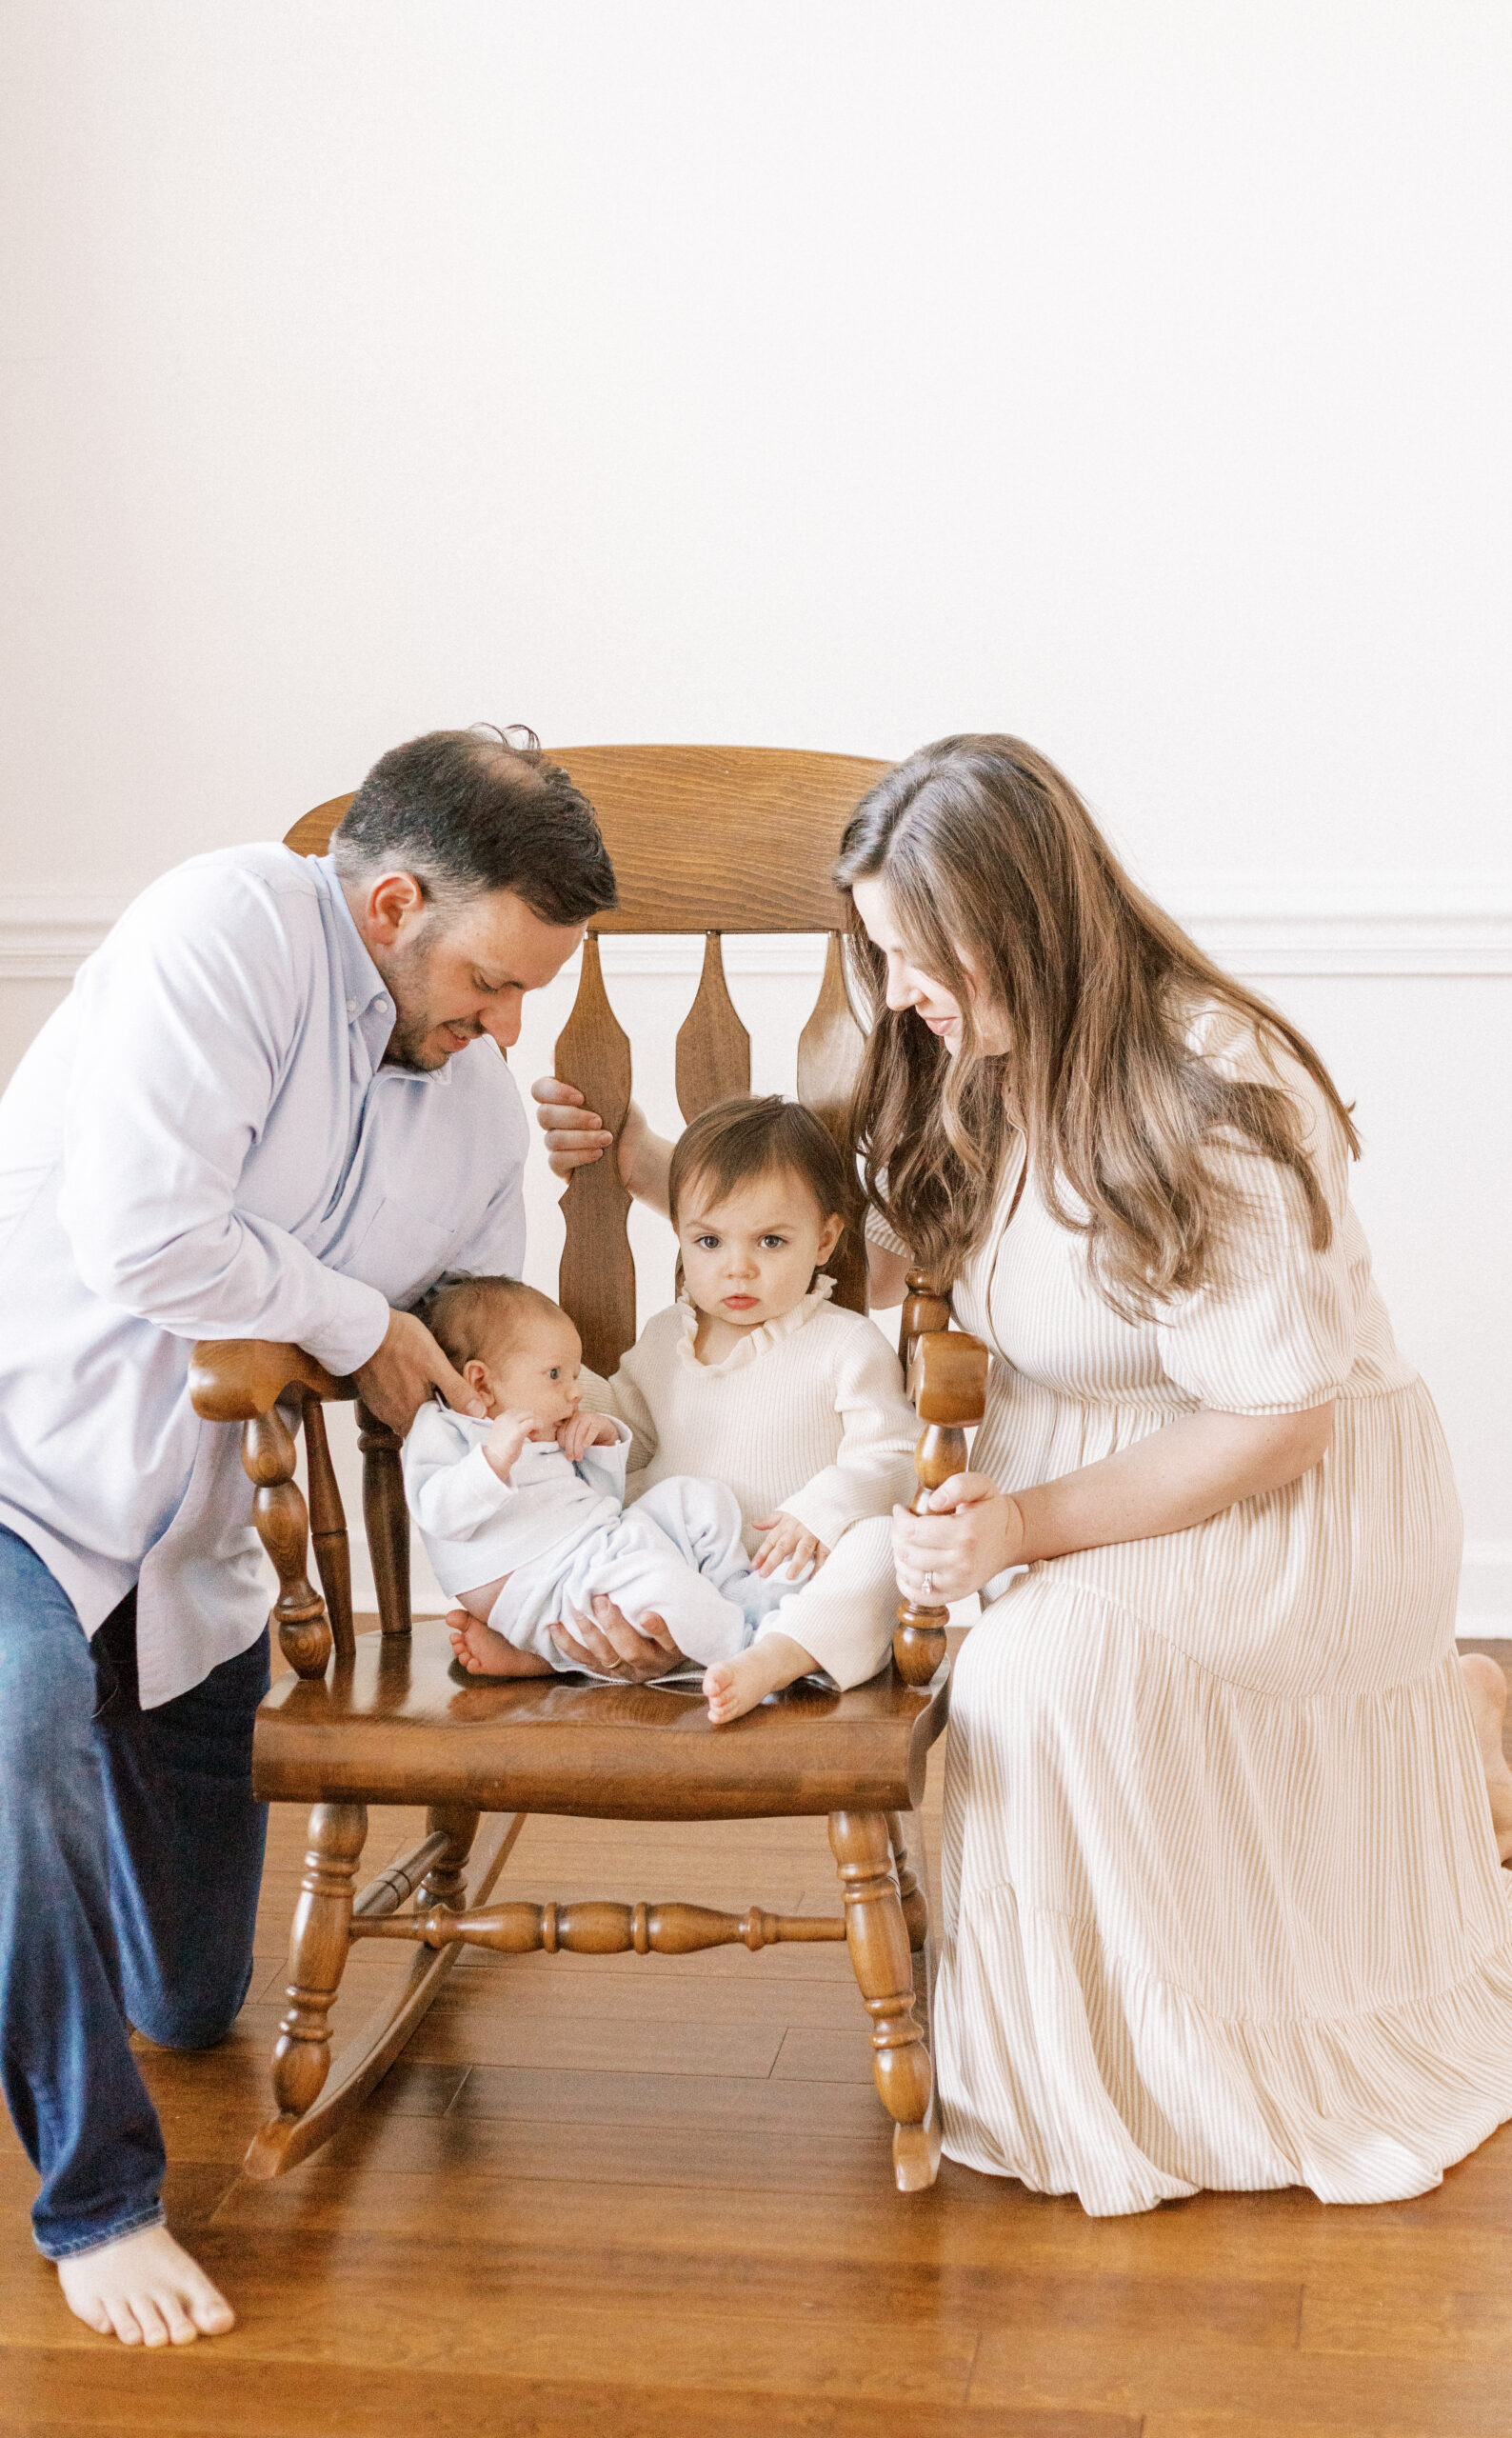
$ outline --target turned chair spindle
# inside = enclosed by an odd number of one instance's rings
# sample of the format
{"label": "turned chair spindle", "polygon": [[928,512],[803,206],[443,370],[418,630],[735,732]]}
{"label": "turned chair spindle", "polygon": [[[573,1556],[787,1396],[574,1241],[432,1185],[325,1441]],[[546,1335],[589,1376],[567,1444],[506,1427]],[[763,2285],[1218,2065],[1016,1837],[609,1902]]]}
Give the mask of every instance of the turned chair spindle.
{"label": "turned chair spindle", "polygon": [[[919,1486],[911,1509],[918,1515],[927,1511],[930,1493],[967,1467],[966,1429],[982,1420],[989,1363],[988,1349],[979,1340],[941,1326],[924,1329],[908,1339],[907,1384],[920,1419],[926,1426],[915,1449],[915,1469]],[[905,1682],[918,1686],[928,1684],[945,1654],[948,1608],[945,1603],[913,1603],[900,1602],[893,1644],[894,1666]],[[911,1299],[915,1309],[930,1316],[948,1307],[924,1289]]]}

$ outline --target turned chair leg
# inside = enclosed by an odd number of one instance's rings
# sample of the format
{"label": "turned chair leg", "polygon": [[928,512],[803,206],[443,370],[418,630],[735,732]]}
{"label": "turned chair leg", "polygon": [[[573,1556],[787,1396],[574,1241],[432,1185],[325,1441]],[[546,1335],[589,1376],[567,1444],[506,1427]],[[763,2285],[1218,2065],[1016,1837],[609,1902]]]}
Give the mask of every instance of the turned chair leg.
{"label": "turned chair leg", "polygon": [[447,1831],[451,1841],[448,1850],[430,1865],[417,1892],[415,1910],[423,1913],[439,1907],[455,1911],[463,1910],[466,1903],[467,1865],[481,1817],[479,1810],[455,1806],[429,1807],[426,1819],[428,1832]]}
{"label": "turned chair leg", "polygon": [[930,2058],[914,2013],[914,1972],[909,1931],[892,1865],[893,1845],[886,1814],[841,1811],[830,1814],[829,1836],[842,1882],[847,1942],[855,1976],[872,2024],[873,2069],[878,2093],[894,2121],[893,2154],[895,2181],[900,2190],[919,2190],[933,2185],[939,2167],[940,2138],[934,2107]]}
{"label": "turned chair leg", "polygon": [[909,1823],[905,1815],[894,1812],[886,1815],[888,1836],[897,1876],[900,1898],[911,1949],[917,1955],[926,1948],[929,1936],[929,1918],[927,1897],[924,1884],[915,1870],[910,1848]]}
{"label": "turned chair leg", "polygon": [[317,1804],[311,1813],[305,1870],[290,1936],[288,2009],[282,2018],[273,2058],[272,2080],[279,2109],[289,2115],[303,2115],[320,2094],[330,2066],[330,2011],[348,1954],[355,1875],[367,1832],[367,1807],[357,1803]]}

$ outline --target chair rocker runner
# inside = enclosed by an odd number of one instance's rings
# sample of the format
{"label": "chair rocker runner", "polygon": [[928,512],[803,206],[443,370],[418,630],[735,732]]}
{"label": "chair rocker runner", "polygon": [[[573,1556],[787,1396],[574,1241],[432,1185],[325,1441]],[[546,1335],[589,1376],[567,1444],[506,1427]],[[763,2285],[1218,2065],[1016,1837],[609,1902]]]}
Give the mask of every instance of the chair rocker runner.
{"label": "chair rocker runner", "polygon": [[[189,1371],[194,1409],[207,1420],[240,1423],[256,1525],[280,1582],[272,1617],[289,1668],[257,1715],[252,1777],[259,1797],[313,1806],[272,2077],[277,2111],[253,2138],[245,2168],[255,2178],[284,2173],[327,2142],[400,2055],[464,1945],[504,1952],[684,1954],[716,1946],[846,1940],[871,2029],[875,2087],[893,2122],[894,2176],[902,2191],[930,2186],[941,2155],[928,2045],[933,1956],[919,1808],[929,1749],[946,1723],[945,1609],[900,1606],[891,1668],[842,1696],[802,1684],[719,1729],[686,1690],[545,1679],[458,1680],[443,1625],[410,1619],[408,1525],[396,1436],[358,1404],[364,1514],[379,1605],[379,1631],[354,1633],[347,1531],[322,1408],[356,1393],[298,1348],[250,1342],[202,1342]],[[798,1094],[842,1130],[862,1039],[845,988],[830,864],[848,812],[883,766],[841,757],[744,749],[589,749],[556,755],[596,806],[622,893],[601,930],[706,933],[701,987],[677,1042],[677,1090],[685,1119],[749,1085],[749,1043],[724,984],[721,931],[827,932],[825,978],[799,1049]],[[834,1918],[728,1912],[673,1901],[489,1902],[530,1811],[601,1818],[686,1821],[827,1815],[844,1904]],[[578,1170],[563,1197],[567,1229],[559,1289],[593,1369],[608,1373],[635,1336],[634,1274],[626,1224],[629,1198],[609,1160]],[[949,1304],[914,1271],[903,1315],[903,1348],[923,1431],[915,1457],[921,1498],[965,1464],[965,1429],[982,1417],[987,1350],[949,1326]],[[609,1008],[593,932],[556,1063],[616,1132],[630,1096],[630,1046]],[[370,1937],[412,1944],[411,1968],[331,2065],[330,2013],[352,1944]],[[368,1804],[426,1807],[427,1833],[409,1853],[358,1888]],[[349,797],[306,815],[285,842],[298,851],[323,852]],[[836,1300],[865,1310],[865,1249],[843,1239]],[[309,1507],[294,1480],[295,1441],[280,1409],[293,1400],[304,1414]],[[758,870],[747,852],[753,832],[767,843]],[[324,1598],[308,1577],[310,1534]]]}

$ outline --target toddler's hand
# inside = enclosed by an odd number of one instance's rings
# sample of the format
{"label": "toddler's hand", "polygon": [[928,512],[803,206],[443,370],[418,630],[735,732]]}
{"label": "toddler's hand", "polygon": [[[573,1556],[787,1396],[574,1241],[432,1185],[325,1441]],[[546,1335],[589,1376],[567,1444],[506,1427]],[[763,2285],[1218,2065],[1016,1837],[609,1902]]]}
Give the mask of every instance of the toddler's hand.
{"label": "toddler's hand", "polygon": [[753,1570],[768,1578],[786,1566],[794,1577],[811,1563],[816,1572],[831,1552],[794,1517],[784,1515],[757,1521],[756,1529],[765,1534],[752,1561]]}
{"label": "toddler's hand", "polygon": [[589,1447],[613,1445],[619,1435],[610,1416],[579,1412],[558,1428],[556,1436],[559,1447],[570,1462],[576,1463]]}
{"label": "toddler's hand", "polygon": [[531,1414],[518,1411],[503,1411],[495,1418],[488,1438],[484,1444],[487,1461],[497,1476],[507,1485],[514,1466],[526,1447],[537,1434],[539,1427]]}

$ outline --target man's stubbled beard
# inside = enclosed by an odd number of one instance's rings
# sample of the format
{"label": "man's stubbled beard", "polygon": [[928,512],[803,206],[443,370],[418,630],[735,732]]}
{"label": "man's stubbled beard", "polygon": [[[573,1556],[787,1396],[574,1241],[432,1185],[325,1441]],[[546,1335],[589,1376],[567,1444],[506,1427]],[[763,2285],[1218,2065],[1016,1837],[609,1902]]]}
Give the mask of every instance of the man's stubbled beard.
{"label": "man's stubbled beard", "polygon": [[[445,928],[439,916],[431,912],[418,931],[392,954],[385,979],[395,1009],[395,1023],[382,1062],[412,1072],[432,1072],[446,1064],[449,1053],[427,1043],[428,1037],[445,1018],[440,1010],[429,1004],[430,971]],[[483,1029],[475,1024],[468,1029],[475,1039]]]}

